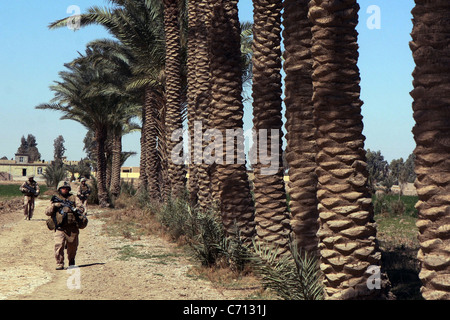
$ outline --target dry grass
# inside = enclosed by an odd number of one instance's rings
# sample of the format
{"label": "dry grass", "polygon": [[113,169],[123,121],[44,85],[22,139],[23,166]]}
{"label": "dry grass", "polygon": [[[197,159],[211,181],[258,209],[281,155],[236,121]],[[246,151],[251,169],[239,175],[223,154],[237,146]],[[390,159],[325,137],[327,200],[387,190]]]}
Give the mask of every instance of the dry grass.
{"label": "dry grass", "polygon": [[219,290],[234,290],[242,292],[249,299],[279,299],[269,290],[265,290],[262,286],[260,281],[252,272],[249,266],[242,271],[238,272],[231,269],[226,261],[218,261],[216,265],[208,267],[203,266],[192,258],[190,248],[187,244],[189,240],[184,235],[174,238],[170,231],[158,221],[156,212],[159,208],[154,205],[150,208],[141,209],[134,199],[136,198],[126,195],[121,195],[115,202],[115,209],[107,210],[101,214],[106,223],[102,226],[106,235],[123,237],[132,240],[140,240],[142,236],[151,235],[155,235],[176,244],[180,248],[185,251],[186,256],[189,256],[194,265],[188,272],[188,276],[199,279],[208,280]]}
{"label": "dry grass", "polygon": [[278,296],[269,290],[264,288],[263,287],[259,278],[255,276],[250,268],[248,268],[243,272],[239,273],[231,271],[228,267],[219,267],[207,268],[199,266],[196,266],[189,269],[188,276],[193,278],[207,280],[213,284],[215,288],[219,290],[221,289],[234,290],[243,292],[247,299],[262,300],[279,300]]}

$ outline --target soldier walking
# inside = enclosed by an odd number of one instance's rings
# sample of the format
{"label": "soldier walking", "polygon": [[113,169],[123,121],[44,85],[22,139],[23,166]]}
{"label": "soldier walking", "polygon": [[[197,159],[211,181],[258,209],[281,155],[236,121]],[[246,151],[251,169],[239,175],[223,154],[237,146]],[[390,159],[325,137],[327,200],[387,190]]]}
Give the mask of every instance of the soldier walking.
{"label": "soldier walking", "polygon": [[89,186],[86,181],[87,181],[86,178],[82,178],[81,180],[81,184],[79,186],[77,190],[77,197],[80,199],[85,211],[86,216],[87,214],[87,206],[88,198],[91,192],[91,190]]}
{"label": "soldier walking", "polygon": [[28,180],[23,183],[20,187],[19,189],[24,195],[24,220],[31,220],[32,217],[34,212],[35,202],[35,198],[39,196],[40,191],[38,183],[34,180],[34,176],[30,175],[29,177],[28,175]]}
{"label": "soldier walking", "polygon": [[87,219],[83,213],[84,209],[79,199],[74,194],[70,193],[71,189],[70,183],[66,181],[61,181],[58,185],[56,194],[52,197],[50,206],[45,211],[46,215],[51,217],[54,223],[55,235],[54,234],[55,246],[56,270],[60,270],[64,269],[64,249],[67,248],[67,254],[69,262],[69,266],[75,266],[75,259],[79,242],[79,229],[83,229],[87,224]]}

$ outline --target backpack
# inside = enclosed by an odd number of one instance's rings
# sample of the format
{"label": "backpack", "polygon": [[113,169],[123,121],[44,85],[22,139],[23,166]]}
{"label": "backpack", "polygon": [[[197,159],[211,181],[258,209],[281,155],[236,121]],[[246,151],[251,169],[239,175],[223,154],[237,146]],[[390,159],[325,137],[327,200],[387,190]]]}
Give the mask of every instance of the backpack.
{"label": "backpack", "polygon": [[[84,229],[88,224],[88,220],[86,216],[78,212],[73,212],[69,207],[64,205],[54,212],[50,218],[46,220],[47,227],[51,230],[55,230],[59,227],[72,226],[74,225],[80,229]],[[55,196],[52,198],[52,202],[63,200]],[[73,200],[69,198],[68,201]],[[71,205],[72,207],[74,200]]]}

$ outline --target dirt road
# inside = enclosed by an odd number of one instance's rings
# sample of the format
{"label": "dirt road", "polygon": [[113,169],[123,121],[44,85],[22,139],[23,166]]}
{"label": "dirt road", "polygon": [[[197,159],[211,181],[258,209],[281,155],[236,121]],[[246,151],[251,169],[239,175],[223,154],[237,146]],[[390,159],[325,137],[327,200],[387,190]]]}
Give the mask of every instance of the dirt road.
{"label": "dirt road", "polygon": [[[80,243],[76,259],[77,268],[55,271],[56,264],[53,251],[53,232],[47,229],[45,222],[47,218],[44,213],[49,200],[37,200],[34,216],[30,221],[25,221],[20,210],[7,213],[0,213],[0,300],[32,300],[36,299],[49,300],[103,300],[107,299],[134,300],[138,299],[149,300],[208,300],[243,299],[248,293],[237,290],[216,288],[211,282],[187,276],[187,272],[192,266],[182,251],[168,241],[155,236],[148,236],[134,241],[116,237],[107,236],[102,233],[102,210],[92,209],[89,215],[89,226],[80,232]],[[134,257],[123,258],[123,251],[133,251]]]}

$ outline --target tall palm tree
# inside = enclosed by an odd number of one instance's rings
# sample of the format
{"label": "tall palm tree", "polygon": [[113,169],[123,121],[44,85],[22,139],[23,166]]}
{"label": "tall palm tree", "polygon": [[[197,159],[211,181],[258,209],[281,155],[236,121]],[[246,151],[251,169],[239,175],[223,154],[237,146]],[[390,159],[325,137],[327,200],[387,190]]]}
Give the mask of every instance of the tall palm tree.
{"label": "tall palm tree", "polygon": [[[357,65],[358,51],[356,26],[358,22],[358,14],[359,6],[355,0],[345,1],[331,1],[311,0],[309,14],[313,24],[312,29],[313,44],[311,49],[313,60],[313,99],[318,152],[316,157],[318,181],[317,193],[320,222],[320,228],[318,232],[321,263],[320,267],[324,274],[325,294],[328,299],[355,299],[378,298],[385,293],[386,285],[383,274],[377,272],[381,266],[381,255],[376,240],[376,225],[373,219],[373,209],[367,185],[368,174],[366,168],[362,119],[359,80],[359,71]],[[372,272],[376,273],[381,283],[380,288],[368,285]]]}
{"label": "tall palm tree", "polygon": [[92,62],[91,55],[97,54],[90,48],[86,48],[86,55],[80,57],[69,64],[64,64],[68,71],[63,71],[59,73],[62,80],[51,86],[51,90],[55,92],[55,96],[49,104],[42,104],[36,107],[38,109],[47,109],[60,111],[64,114],[61,119],[71,119],[79,122],[89,129],[93,129],[97,148],[97,176],[99,201],[101,206],[108,206],[109,201],[106,186],[106,168],[105,147],[108,131],[111,127],[112,120],[115,115],[119,101],[117,95],[111,95],[109,91],[120,92],[117,89],[117,79],[121,77],[113,68],[107,68],[104,62],[101,66]]}
{"label": "tall palm tree", "polygon": [[[165,58],[163,12],[162,0],[148,0],[125,1],[113,0],[114,8],[102,8],[93,6],[80,16],[80,23],[82,27],[94,24],[102,25],[132,52],[134,59],[132,70],[134,76],[127,89],[137,91],[142,98],[142,106],[141,153],[140,174],[142,187],[148,188],[151,199],[158,199],[160,195],[160,177],[158,169],[162,165],[160,161],[164,152],[161,148],[164,144],[165,133],[163,117],[165,105],[164,92],[164,62]],[[49,24],[51,29],[65,27],[71,20],[71,16]]]}
{"label": "tall palm tree", "polygon": [[166,142],[167,146],[168,176],[169,190],[172,196],[178,197],[185,188],[186,173],[184,166],[184,161],[180,163],[180,153],[184,151],[181,149],[177,155],[176,159],[173,158],[176,147],[180,144],[180,140],[175,140],[172,136],[175,131],[182,129],[182,104],[181,97],[182,93],[181,74],[181,51],[179,19],[178,0],[164,0],[164,18],[165,40],[165,51],[166,55],[165,70],[166,114]]}
{"label": "tall palm tree", "polygon": [[286,158],[289,168],[289,190],[290,200],[289,205],[292,217],[291,222],[293,238],[298,247],[309,252],[317,252],[318,240],[316,234],[319,228],[316,193],[317,189],[317,176],[315,172],[316,166],[315,158],[316,152],[314,119],[313,121],[312,89],[311,24],[308,18],[308,6],[309,0],[284,0],[283,26],[284,50],[285,91],[286,123],[287,139]]}
{"label": "tall palm tree", "polygon": [[113,98],[114,98],[116,107],[113,114],[111,114],[111,124],[108,134],[108,139],[110,143],[111,155],[110,175],[107,175],[107,185],[110,190],[112,196],[116,198],[120,192],[120,177],[122,153],[122,136],[125,134],[137,129],[138,125],[131,121],[137,117],[141,106],[135,96],[126,92],[125,88],[129,80],[133,76],[131,68],[133,61],[133,56],[129,49],[119,42],[106,39],[91,41],[87,46],[91,53],[81,59],[88,59],[98,67],[111,69],[111,72],[118,75],[115,80],[114,86],[105,86],[105,88],[98,88],[99,91]]}
{"label": "tall palm tree", "polygon": [[[212,168],[212,175],[213,197],[218,203],[226,233],[234,234],[237,227],[243,239],[250,239],[254,234],[254,205],[251,197],[249,183],[243,151],[239,153],[240,147],[238,143],[243,141],[243,134],[242,129],[243,125],[242,82],[242,60],[240,50],[240,27],[238,16],[237,1],[212,0],[210,43],[211,95],[211,126],[222,133],[222,139],[216,137],[220,150],[215,150],[217,160]],[[226,144],[227,129],[237,134],[233,143]],[[228,162],[225,156],[220,157],[220,152],[226,147],[222,155],[228,156]]]}
{"label": "tall palm tree", "polygon": [[281,66],[281,18],[282,2],[278,0],[253,0],[254,9],[253,42],[253,89],[252,93],[253,99],[253,128],[256,133],[254,143],[257,163],[253,164],[254,174],[255,219],[257,236],[262,241],[279,248],[280,255],[289,250],[289,239],[290,229],[289,216],[287,208],[282,159],[282,131]]}
{"label": "tall palm tree", "polygon": [[413,83],[414,87],[411,93],[413,100],[413,116],[416,123],[413,129],[414,138],[416,142],[415,155],[415,170],[417,177],[415,184],[419,198],[417,205],[419,216],[418,222],[420,249],[418,255],[421,265],[419,276],[422,282],[421,292],[425,299],[434,300],[440,299],[445,300],[450,300],[449,280],[450,270],[450,209],[450,112],[450,93],[448,89],[450,69],[449,25],[450,3],[444,0],[429,1],[415,0],[415,6],[412,11],[413,19],[412,41],[410,45],[416,66],[413,75],[414,79]]}

